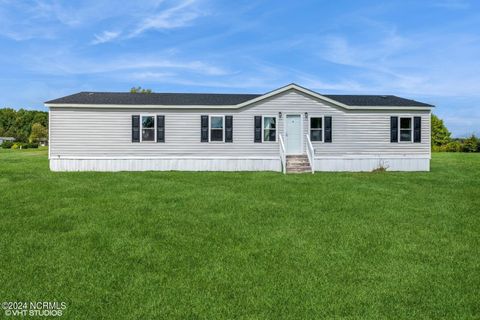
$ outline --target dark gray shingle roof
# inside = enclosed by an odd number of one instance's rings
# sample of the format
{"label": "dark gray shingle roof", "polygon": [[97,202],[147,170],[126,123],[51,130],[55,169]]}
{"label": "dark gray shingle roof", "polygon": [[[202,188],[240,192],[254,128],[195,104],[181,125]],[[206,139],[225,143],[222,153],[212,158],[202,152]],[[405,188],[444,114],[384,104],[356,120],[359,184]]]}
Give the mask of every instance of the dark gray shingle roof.
{"label": "dark gray shingle roof", "polygon": [[349,106],[420,106],[431,107],[431,105],[413,100],[399,97],[392,95],[322,95],[324,96]]}
{"label": "dark gray shingle roof", "polygon": [[260,94],[216,94],[194,93],[140,93],[106,92],[82,92],[45,102],[56,104],[102,104],[125,105],[234,105],[256,98]]}
{"label": "dark gray shingle roof", "polygon": [[[147,94],[137,93],[115,92],[82,92],[45,102],[51,104],[90,104],[129,105],[207,105],[236,105],[261,96],[261,94],[218,94],[196,93],[151,93]],[[433,106],[428,104],[391,95],[322,95],[349,106],[390,106],[394,107],[409,106]]]}

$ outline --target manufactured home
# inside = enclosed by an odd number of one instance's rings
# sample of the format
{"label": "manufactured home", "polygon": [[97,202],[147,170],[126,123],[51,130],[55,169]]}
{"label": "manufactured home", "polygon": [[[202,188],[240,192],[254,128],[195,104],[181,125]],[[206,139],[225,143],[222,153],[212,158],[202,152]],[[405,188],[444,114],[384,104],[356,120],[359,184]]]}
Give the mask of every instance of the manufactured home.
{"label": "manufactured home", "polygon": [[432,105],[391,95],[331,95],[321,94],[295,84],[291,84],[264,94],[142,93],[82,92],[46,102],[49,112],[49,158],[51,171],[136,171],[159,170],[208,171],[268,171],[291,172],[341,171],[370,171],[381,168],[392,171],[429,171],[431,154],[430,141],[430,120]]}
{"label": "manufactured home", "polygon": [[4,142],[14,142],[15,140],[15,138],[13,137],[0,137],[0,144],[2,144]]}

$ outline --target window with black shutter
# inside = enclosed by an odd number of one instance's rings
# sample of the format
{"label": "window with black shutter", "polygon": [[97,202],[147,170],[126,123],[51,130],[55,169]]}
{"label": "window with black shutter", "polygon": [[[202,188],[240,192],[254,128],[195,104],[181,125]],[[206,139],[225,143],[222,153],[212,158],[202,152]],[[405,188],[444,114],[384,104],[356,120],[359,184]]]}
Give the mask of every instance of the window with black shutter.
{"label": "window with black shutter", "polygon": [[421,141],[421,117],[414,117],[414,143],[420,143]]}
{"label": "window with black shutter", "polygon": [[165,142],[165,116],[163,115],[157,115],[157,142],[161,143]]}
{"label": "window with black shutter", "polygon": [[412,118],[410,117],[400,117],[400,142],[411,142],[412,140]]}
{"label": "window with black shutter", "polygon": [[224,141],[224,117],[222,116],[210,116],[210,141],[220,141],[218,142]]}
{"label": "window with black shutter", "polygon": [[141,141],[144,142],[150,141],[153,142],[155,141],[155,118],[154,116],[144,115],[146,116],[141,116]]}
{"label": "window with black shutter", "polygon": [[412,142],[417,143],[421,142],[421,117],[410,117],[412,116],[404,117],[392,116],[390,122],[390,141],[393,143],[399,142],[404,143]]}
{"label": "window with black shutter", "polygon": [[327,143],[331,143],[332,141],[332,117],[330,116],[326,116],[325,115],[324,120],[325,130],[324,128],[325,133],[324,142]]}
{"label": "window with black shutter", "polygon": [[311,141],[322,141],[323,139],[323,127],[322,122],[323,118],[321,117],[311,117],[310,120],[310,137]]}
{"label": "window with black shutter", "polygon": [[254,119],[254,142],[257,143],[261,143],[262,141],[262,116],[255,116]]}
{"label": "window with black shutter", "polygon": [[138,115],[132,115],[132,142],[140,142],[140,116]]}
{"label": "window with black shutter", "polygon": [[277,133],[276,126],[276,117],[268,116],[264,116],[263,119],[263,141],[272,141],[272,142],[276,141],[276,131]]}
{"label": "window with black shutter", "polygon": [[390,120],[390,125],[391,143],[395,143],[398,142],[398,117],[394,116],[392,116]]}
{"label": "window with black shutter", "polygon": [[202,115],[201,118],[201,142],[208,142],[208,135],[209,137],[208,131],[209,123],[209,119],[208,115]]}
{"label": "window with black shutter", "polygon": [[225,142],[233,142],[233,116],[225,116]]}

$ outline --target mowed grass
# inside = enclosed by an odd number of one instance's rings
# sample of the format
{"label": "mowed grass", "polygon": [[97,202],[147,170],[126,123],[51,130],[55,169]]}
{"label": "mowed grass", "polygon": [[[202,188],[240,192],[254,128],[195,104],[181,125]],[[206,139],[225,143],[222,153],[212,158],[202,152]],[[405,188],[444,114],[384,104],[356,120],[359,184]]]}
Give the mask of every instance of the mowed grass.
{"label": "mowed grass", "polygon": [[63,318],[88,319],[256,319],[381,318],[397,319],[440,318],[480,319],[480,154],[433,154],[432,171],[427,173],[324,173],[285,176],[278,173],[201,173],[179,172],[57,173],[48,171],[47,151],[20,151],[0,150],[0,301],[65,301],[67,305]]}

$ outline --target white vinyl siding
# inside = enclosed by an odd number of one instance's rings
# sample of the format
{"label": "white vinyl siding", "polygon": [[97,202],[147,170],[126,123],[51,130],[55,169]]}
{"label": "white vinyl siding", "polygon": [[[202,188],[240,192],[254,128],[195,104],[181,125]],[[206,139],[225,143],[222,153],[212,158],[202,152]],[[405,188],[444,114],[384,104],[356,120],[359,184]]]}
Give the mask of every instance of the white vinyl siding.
{"label": "white vinyl siding", "polygon": [[[367,155],[375,156],[390,155],[399,156],[412,155],[430,157],[430,111],[368,110],[347,110],[316,99],[294,90],[290,90],[241,109],[228,111],[233,117],[233,143],[200,143],[201,116],[219,114],[218,110],[210,109],[195,110],[189,109],[160,109],[162,110],[123,108],[68,108],[50,107],[50,158],[101,157],[123,158],[128,157],[147,158],[165,156],[196,157],[200,156],[217,157],[278,157],[278,134],[283,134],[284,118],[286,114],[294,112],[302,115],[304,134],[310,133],[310,117],[332,116],[332,143],[312,142],[317,157],[332,156]],[[165,115],[165,134],[167,138],[165,143],[131,143],[131,115],[158,114]],[[390,143],[390,115],[402,117],[422,116],[422,143]],[[255,115],[276,116],[277,141],[269,143],[254,143],[254,119]],[[283,118],[278,118],[281,111]],[[305,119],[305,111],[309,117]]]}

